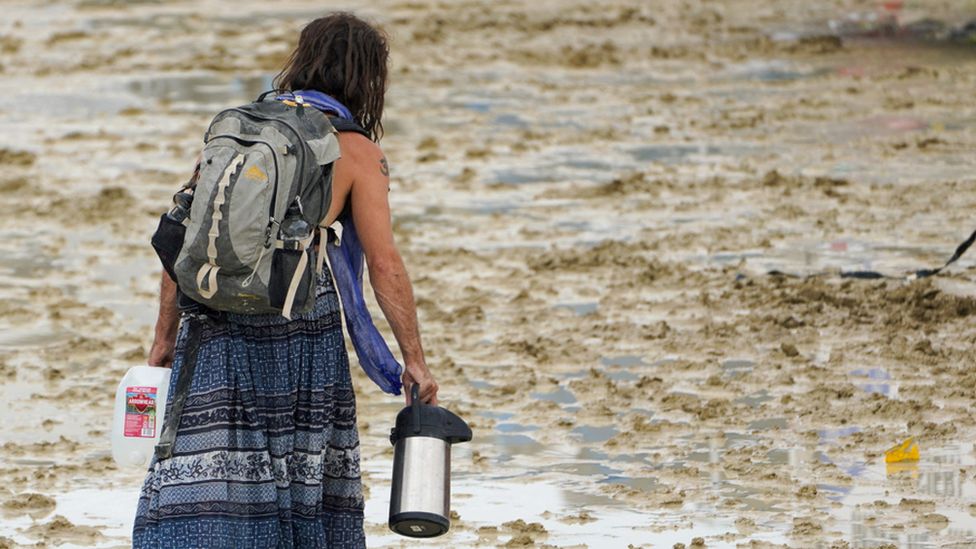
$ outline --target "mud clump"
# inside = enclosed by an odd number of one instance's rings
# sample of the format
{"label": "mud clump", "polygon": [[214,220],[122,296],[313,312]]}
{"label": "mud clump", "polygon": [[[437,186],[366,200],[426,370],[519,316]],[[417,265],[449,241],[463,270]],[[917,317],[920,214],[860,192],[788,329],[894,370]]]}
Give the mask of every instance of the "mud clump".
{"label": "mud clump", "polygon": [[48,39],[46,43],[48,46],[52,46],[69,42],[81,40],[90,36],[87,32],[79,30],[75,30],[71,31],[66,31],[55,33]]}
{"label": "mud clump", "polygon": [[2,504],[2,508],[8,512],[19,513],[28,513],[49,512],[54,510],[56,503],[54,499],[45,495],[37,493],[24,493],[15,496]]}
{"label": "mud clump", "polygon": [[931,512],[935,510],[936,506],[935,502],[930,500],[924,500],[913,498],[902,498],[898,504],[900,508],[909,510],[915,512]]}
{"label": "mud clump", "polygon": [[503,523],[502,527],[513,532],[513,536],[508,542],[504,544],[504,547],[533,547],[537,545],[535,537],[546,536],[548,533],[542,524],[537,522],[526,523],[522,518],[517,520]]}
{"label": "mud clump", "polygon": [[823,531],[823,527],[819,522],[809,518],[794,518],[791,534],[795,537],[807,537],[817,535]]}
{"label": "mud clump", "polygon": [[534,539],[530,536],[526,534],[517,534],[504,544],[504,547],[534,547],[536,544]]}
{"label": "mud clump", "polygon": [[818,495],[818,491],[816,485],[810,484],[801,487],[797,493],[797,496],[801,498],[813,498]]}
{"label": "mud clump", "polygon": [[577,47],[566,46],[561,50],[563,64],[570,67],[579,68],[594,68],[605,64],[614,65],[619,65],[621,62],[619,55],[619,48],[613,43],[608,41],[597,45],[588,45]]}
{"label": "mud clump", "polygon": [[[592,522],[597,520],[588,511],[583,511],[578,514],[574,515],[570,515],[562,518],[560,520],[565,523],[570,524],[584,524]],[[976,511],[976,506],[972,506],[975,513]]]}
{"label": "mud clump", "polygon": [[0,148],[0,166],[11,166],[28,167],[33,165],[36,159],[36,155],[28,151],[5,149],[7,148]]}
{"label": "mud clump", "polygon": [[137,201],[128,189],[118,186],[109,186],[103,188],[93,195],[81,199],[65,197],[60,197],[51,202],[51,208],[57,210],[71,213],[72,219],[77,220],[79,215],[93,219],[104,219],[106,212],[130,211],[137,206]]}
{"label": "mud clump", "polygon": [[57,544],[72,543],[80,543],[89,544],[104,538],[99,529],[93,527],[76,525],[63,516],[57,515],[49,522],[40,524],[36,524],[28,529],[27,532],[49,542]]}
{"label": "mud clump", "polygon": [[657,191],[662,185],[655,181],[648,181],[644,173],[636,172],[635,173],[625,174],[615,178],[609,182],[592,189],[589,193],[583,192],[581,196],[589,198],[610,197],[635,197],[642,194],[651,195],[657,194]]}
{"label": "mud clump", "polygon": [[26,178],[18,177],[15,178],[0,180],[0,194],[8,194],[19,193],[25,190],[29,187],[29,183]]}
{"label": "mud clump", "polygon": [[529,258],[528,265],[531,269],[538,271],[559,270],[582,270],[603,267],[637,267],[648,265],[649,261],[640,255],[649,248],[646,243],[630,243],[610,240],[606,240],[589,249],[559,249],[546,252]]}
{"label": "mud clump", "polygon": [[786,356],[791,358],[799,356],[800,353],[794,344],[783,342],[780,347],[782,353]]}
{"label": "mud clump", "polygon": [[546,533],[546,530],[542,524],[537,522],[526,523],[523,519],[516,519],[518,520],[507,522],[502,524],[503,527],[519,533],[533,533],[537,534]]}
{"label": "mud clump", "polygon": [[[939,324],[970,316],[976,311],[976,298],[965,296],[959,296],[948,294],[933,286],[931,278],[916,283],[896,289],[889,294],[887,301],[892,306],[884,309],[890,313],[893,308],[916,322],[926,324]],[[896,323],[899,315],[889,314],[888,318],[891,323]]]}
{"label": "mud clump", "polygon": [[13,36],[0,35],[0,52],[9,55],[18,53],[23,44],[23,40]]}
{"label": "mud clump", "polygon": [[841,37],[834,35],[816,35],[803,37],[798,40],[788,44],[783,48],[786,53],[802,53],[818,55],[835,53],[844,49],[843,41]]}

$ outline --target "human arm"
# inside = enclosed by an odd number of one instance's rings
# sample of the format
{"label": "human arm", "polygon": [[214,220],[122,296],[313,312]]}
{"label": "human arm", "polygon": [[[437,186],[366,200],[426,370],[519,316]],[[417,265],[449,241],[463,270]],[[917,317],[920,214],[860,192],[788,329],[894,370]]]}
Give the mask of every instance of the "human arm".
{"label": "human arm", "polygon": [[394,242],[388,197],[389,191],[389,179],[384,157],[378,146],[361,136],[343,134],[343,159],[337,164],[336,179],[353,181],[348,195],[351,201],[353,220],[366,257],[370,282],[377,300],[394,333],[405,364],[403,380],[406,399],[409,404],[412,384],[419,384],[421,399],[436,405],[438,387],[425,362],[412,287],[404,264]]}
{"label": "human arm", "polygon": [[147,362],[149,366],[171,367],[174,359],[175,346],[179,322],[179,313],[177,303],[177,286],[164,269],[161,275],[159,312],[155,327],[155,334]]}

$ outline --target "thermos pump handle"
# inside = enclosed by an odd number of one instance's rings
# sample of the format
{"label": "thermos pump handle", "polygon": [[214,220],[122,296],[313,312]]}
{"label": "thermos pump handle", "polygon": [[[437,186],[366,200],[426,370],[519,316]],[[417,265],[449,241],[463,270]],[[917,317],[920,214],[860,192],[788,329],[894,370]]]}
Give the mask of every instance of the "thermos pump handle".
{"label": "thermos pump handle", "polygon": [[414,383],[411,388],[413,415],[413,428],[414,434],[419,434],[421,431],[421,404],[419,390],[419,384]]}

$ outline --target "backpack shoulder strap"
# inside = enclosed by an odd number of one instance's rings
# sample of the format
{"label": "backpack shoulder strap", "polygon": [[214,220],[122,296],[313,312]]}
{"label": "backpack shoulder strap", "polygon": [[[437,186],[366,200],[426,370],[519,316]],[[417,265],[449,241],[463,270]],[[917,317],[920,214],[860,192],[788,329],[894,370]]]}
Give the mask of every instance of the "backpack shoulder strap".
{"label": "backpack shoulder strap", "polygon": [[[372,138],[366,130],[355,122],[351,120],[339,117],[330,117],[329,119],[335,130],[341,133],[348,132],[358,133],[371,140]],[[351,216],[351,202],[347,199],[345,204],[337,219],[341,223]]]}
{"label": "backpack shoulder strap", "polygon": [[348,119],[336,117],[330,117],[330,121],[337,132],[351,132],[358,133],[370,139],[372,139],[368,132],[354,121]]}

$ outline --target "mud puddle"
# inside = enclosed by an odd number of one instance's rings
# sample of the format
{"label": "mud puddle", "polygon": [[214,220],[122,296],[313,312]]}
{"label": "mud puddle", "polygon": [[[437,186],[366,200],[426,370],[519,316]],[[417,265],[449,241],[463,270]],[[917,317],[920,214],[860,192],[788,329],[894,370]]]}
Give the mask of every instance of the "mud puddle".
{"label": "mud puddle", "polygon": [[960,444],[922,449],[922,458],[916,462],[885,464],[883,460],[870,464],[857,476],[853,487],[832,493],[828,498],[841,505],[828,511],[846,531],[853,546],[870,546],[883,543],[892,543],[905,548],[924,548],[976,544],[976,526],[973,521],[970,505],[976,498],[976,481],[964,473],[976,463],[972,443]]}
{"label": "mud puddle", "polygon": [[[680,519],[669,513],[635,512],[622,502],[618,503],[606,497],[566,488],[573,483],[555,480],[542,479],[528,483],[506,478],[496,478],[486,482],[484,478],[462,476],[452,479],[452,507],[458,516],[452,523],[452,547],[471,547],[487,544],[500,546],[520,537],[526,545],[545,544],[595,547],[658,544],[669,546],[679,543],[687,544],[695,537],[719,538],[737,530],[732,522],[708,518],[689,508],[688,518]],[[370,525],[371,542],[386,546],[405,547],[410,543],[385,530],[387,515],[384,505],[388,500],[389,467],[371,468],[371,477],[377,481],[374,499],[367,502],[366,520]],[[648,490],[654,485],[653,480],[616,477],[597,465],[597,470],[590,470],[584,465],[575,464],[576,473],[605,475],[605,481]],[[777,536],[756,535],[750,539],[772,542],[785,539]],[[735,547],[731,542],[709,541],[709,547]],[[598,532],[590,525],[598,520],[601,526]]]}
{"label": "mud puddle", "polygon": [[139,496],[138,491],[109,490],[94,488],[82,488],[56,497],[54,508],[34,516],[6,516],[0,525],[0,535],[20,544],[30,545],[39,533],[53,545],[65,547],[117,548],[131,546],[132,511],[136,506]]}
{"label": "mud puddle", "polygon": [[[802,275],[863,271],[872,271],[893,277],[906,277],[919,270],[939,267],[951,254],[954,243],[947,240],[943,254],[929,247],[903,246],[895,242],[869,241],[854,239],[840,239],[827,242],[792,241],[789,246],[762,252],[724,253],[707,258],[711,264],[737,264],[749,273],[766,273],[774,271]],[[976,265],[976,259],[963,257],[953,269],[966,269]]]}
{"label": "mud puddle", "polygon": [[246,103],[255,99],[262,93],[272,88],[273,75],[231,76],[215,77],[210,73],[198,74],[189,74],[134,80],[127,85],[127,91],[136,97],[146,100],[168,103],[182,109],[190,108],[195,112],[213,113],[215,109],[227,108],[232,105]]}

